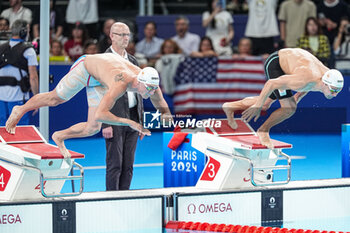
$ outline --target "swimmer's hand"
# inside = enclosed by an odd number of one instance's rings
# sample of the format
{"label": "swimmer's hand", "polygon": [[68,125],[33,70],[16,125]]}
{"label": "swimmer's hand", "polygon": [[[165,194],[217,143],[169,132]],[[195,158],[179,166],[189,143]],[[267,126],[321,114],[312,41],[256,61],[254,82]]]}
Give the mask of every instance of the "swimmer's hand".
{"label": "swimmer's hand", "polygon": [[142,140],[144,136],[151,136],[151,132],[147,129],[143,128],[143,126],[142,125],[138,123],[133,121],[129,126],[133,129],[139,132],[140,139]]}
{"label": "swimmer's hand", "polygon": [[247,122],[248,122],[254,118],[255,123],[260,116],[261,112],[261,107],[257,107],[256,105],[252,105],[252,106],[245,110],[242,114],[242,118]]}
{"label": "swimmer's hand", "polygon": [[108,139],[113,138],[113,128],[110,126],[102,129],[102,134],[105,139]]}

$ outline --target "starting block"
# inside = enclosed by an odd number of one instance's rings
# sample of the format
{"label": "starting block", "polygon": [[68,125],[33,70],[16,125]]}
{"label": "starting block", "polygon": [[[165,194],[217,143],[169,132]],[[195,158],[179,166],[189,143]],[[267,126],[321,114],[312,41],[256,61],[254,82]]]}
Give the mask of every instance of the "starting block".
{"label": "starting block", "polygon": [[[221,128],[210,127],[206,128],[206,132],[200,132],[193,134],[192,141],[192,146],[206,155],[208,158],[206,165],[196,185],[197,188],[215,189],[218,190],[233,188],[287,184],[290,180],[291,164],[291,160],[289,156],[282,152],[282,149],[292,148],[291,144],[273,140],[274,149],[270,149],[265,146],[261,145],[258,137],[255,131],[251,128],[249,124],[240,119],[236,119],[238,127],[235,131],[228,125],[227,120],[221,120]],[[287,178],[283,181],[273,181],[273,170],[287,170]],[[277,161],[283,159],[287,161],[287,165],[276,165]]]}
{"label": "starting block", "polygon": [[[7,133],[4,127],[0,127],[0,200],[8,200],[31,199],[43,197],[51,197],[72,196],[81,194],[83,190],[83,182],[84,172],[83,167],[74,161],[73,159],[84,158],[83,154],[71,151],[71,158],[64,159],[59,150],[58,147],[47,143],[35,126],[17,126],[15,135]],[[62,186],[66,180],[80,180],[80,187],[79,192],[67,193],[61,193]],[[78,167],[80,171],[80,175],[76,176],[69,176],[69,173],[74,165]]]}

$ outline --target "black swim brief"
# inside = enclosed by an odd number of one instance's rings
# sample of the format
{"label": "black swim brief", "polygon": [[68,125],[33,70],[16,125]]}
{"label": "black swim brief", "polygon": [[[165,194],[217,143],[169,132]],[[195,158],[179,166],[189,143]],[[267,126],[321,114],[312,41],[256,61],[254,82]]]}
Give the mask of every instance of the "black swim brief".
{"label": "black swim brief", "polygon": [[[267,58],[267,59],[264,65],[264,69],[267,79],[268,80],[277,78],[285,74],[283,70],[281,69],[279,61],[278,51],[277,51],[273,53]],[[274,100],[288,98],[293,96],[293,94],[291,90],[277,90],[277,89],[272,92],[272,94],[268,97]]]}

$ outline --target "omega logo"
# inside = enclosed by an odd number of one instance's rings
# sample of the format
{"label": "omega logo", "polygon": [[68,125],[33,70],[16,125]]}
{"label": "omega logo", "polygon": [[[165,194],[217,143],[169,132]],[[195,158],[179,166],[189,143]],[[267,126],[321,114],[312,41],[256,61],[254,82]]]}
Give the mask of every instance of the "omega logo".
{"label": "omega logo", "polygon": [[223,202],[219,203],[203,204],[196,205],[192,203],[189,204],[187,208],[188,214],[196,214],[211,213],[215,213],[232,212],[232,208],[230,203],[226,203]]}
{"label": "omega logo", "polygon": [[4,215],[0,215],[0,224],[11,224],[22,223],[19,214],[15,215],[17,214],[2,214]]}

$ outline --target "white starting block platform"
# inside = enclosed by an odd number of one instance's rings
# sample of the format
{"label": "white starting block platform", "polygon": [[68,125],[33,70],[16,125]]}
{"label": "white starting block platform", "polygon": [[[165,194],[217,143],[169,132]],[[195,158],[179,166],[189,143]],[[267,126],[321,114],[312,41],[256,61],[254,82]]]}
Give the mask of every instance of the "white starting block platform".
{"label": "white starting block platform", "polygon": [[[218,190],[244,187],[274,185],[286,184],[290,181],[291,161],[290,157],[281,151],[282,149],[293,148],[291,144],[273,140],[274,149],[270,149],[260,143],[259,139],[255,131],[251,128],[249,124],[240,119],[236,119],[238,127],[235,131],[228,125],[227,120],[221,120],[221,127],[217,128],[210,127],[205,130],[208,132],[199,132],[192,135],[192,146],[206,155],[208,158],[206,165],[196,185],[197,188],[213,189]],[[287,170],[287,178],[283,181],[273,181],[273,170]],[[276,165],[277,161],[282,159],[286,160],[287,165]]]}
{"label": "white starting block platform", "polygon": [[[56,146],[47,143],[35,126],[17,126],[15,135],[7,133],[4,127],[0,127],[0,200],[5,200],[34,199],[42,197],[53,197],[79,195],[83,190],[83,178],[84,172],[82,167],[73,160],[79,158],[84,158],[84,155],[76,152],[70,151],[71,155],[70,159],[64,159],[59,150]],[[80,187],[79,192],[73,193],[60,193],[63,185],[66,180],[80,180]],[[68,176],[73,166],[74,164],[80,169],[80,176]]]}

